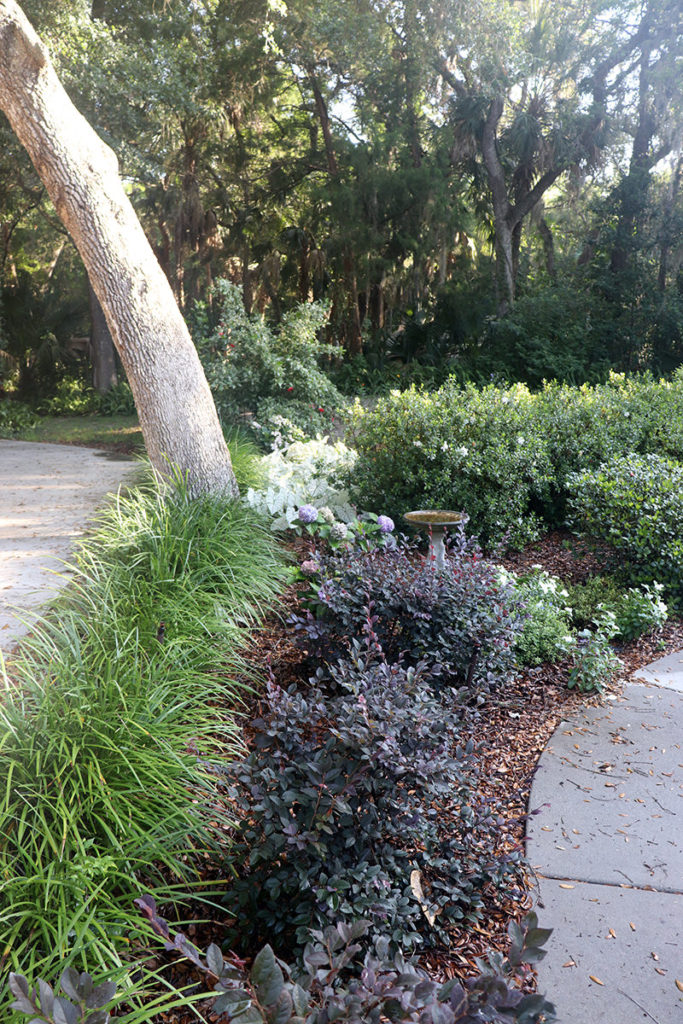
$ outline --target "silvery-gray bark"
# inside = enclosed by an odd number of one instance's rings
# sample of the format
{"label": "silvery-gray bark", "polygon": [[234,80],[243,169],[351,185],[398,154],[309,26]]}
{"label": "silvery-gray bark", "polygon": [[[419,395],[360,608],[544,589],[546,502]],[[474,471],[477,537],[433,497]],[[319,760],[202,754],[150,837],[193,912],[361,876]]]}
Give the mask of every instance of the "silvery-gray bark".
{"label": "silvery-gray bark", "polygon": [[192,493],[222,492],[236,497],[237,485],[210,391],[193,343],[167,280],[154,255],[121,183],[116,157],[74,107],[58,79],[47,52],[15,0],[0,0],[0,106],[30,157],[83,260],[92,285],[103,310],[133,392],[149,457],[160,474],[167,475],[171,463],[188,479]]}

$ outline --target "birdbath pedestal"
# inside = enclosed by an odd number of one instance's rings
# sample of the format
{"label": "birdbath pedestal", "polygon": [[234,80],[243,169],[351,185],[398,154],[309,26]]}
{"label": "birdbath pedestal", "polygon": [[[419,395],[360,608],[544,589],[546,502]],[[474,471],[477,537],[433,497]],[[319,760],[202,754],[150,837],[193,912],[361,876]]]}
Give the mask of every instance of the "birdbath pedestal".
{"label": "birdbath pedestal", "polygon": [[430,527],[432,532],[432,544],[434,552],[436,570],[442,571],[445,569],[445,546],[444,542],[445,528],[463,523],[467,518],[466,513],[448,510],[416,510],[404,514],[404,519],[412,525]]}

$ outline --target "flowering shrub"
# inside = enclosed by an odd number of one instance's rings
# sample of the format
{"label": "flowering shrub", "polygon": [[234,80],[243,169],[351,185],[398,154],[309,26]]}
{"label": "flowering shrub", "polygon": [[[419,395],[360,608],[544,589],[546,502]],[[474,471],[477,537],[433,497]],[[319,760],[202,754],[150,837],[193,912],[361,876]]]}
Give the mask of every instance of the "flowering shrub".
{"label": "flowering shrub", "polygon": [[318,517],[318,510],[313,506],[309,504],[306,504],[299,507],[297,517],[302,524],[307,525],[316,521]]}
{"label": "flowering shrub", "polygon": [[340,442],[329,444],[324,438],[302,442],[295,442],[264,457],[261,464],[267,479],[262,489],[249,489],[244,498],[247,504],[261,514],[273,518],[272,529],[287,530],[299,522],[299,509],[303,506],[327,506],[335,519],[348,522],[355,518],[355,513],[349,502],[349,497],[341,482],[342,474],[352,468],[356,457],[353,451]]}
{"label": "flowering shrub", "polygon": [[385,511],[394,517],[415,508],[458,508],[469,514],[472,526],[486,543],[506,538],[511,545],[521,546],[537,532],[539,523],[562,524],[566,515],[567,477],[580,470],[597,468],[604,461],[628,452],[657,453],[683,459],[683,370],[669,382],[613,374],[607,384],[579,387],[549,385],[534,395],[524,385],[475,387],[460,387],[453,379],[432,395],[412,390],[382,398],[373,412],[354,407],[352,433],[359,457],[353,473],[352,495],[361,507]]}
{"label": "flowering shrub", "polygon": [[646,632],[660,628],[668,618],[668,607],[662,597],[663,585],[655,582],[651,585],[644,584],[637,588],[630,588],[611,606],[604,606],[614,612],[618,638],[627,641],[635,638]]}
{"label": "flowering shrub", "polygon": [[431,396],[413,389],[381,399],[375,412],[366,413],[357,405],[353,411],[352,437],[359,454],[351,484],[352,494],[362,507],[386,510],[393,518],[415,508],[444,508],[465,510],[483,540],[499,539],[507,533],[511,543],[520,546],[537,535],[539,520],[531,508],[532,494],[541,493],[552,475],[546,441],[529,429],[530,411],[534,399],[522,384],[507,392],[490,386],[479,392],[473,385],[462,389],[450,383]]}
{"label": "flowering shrub", "polygon": [[611,611],[603,611],[594,621],[594,630],[586,629],[579,633],[575,650],[574,665],[569,677],[568,684],[569,688],[577,687],[581,692],[602,692],[605,686],[616,675],[622,664],[612,649],[609,642],[616,634],[617,628],[615,616]]}
{"label": "flowering shrub", "polygon": [[622,590],[613,579],[599,576],[588,580],[585,584],[572,587],[569,599],[574,620],[578,625],[587,626],[604,610],[614,613],[617,632],[615,637],[621,640],[629,640],[651,630],[660,628],[668,617],[668,607],[662,596],[664,587],[658,583]]}
{"label": "flowering shrub", "polygon": [[342,410],[316,406],[309,402],[294,399],[286,400],[267,398],[258,401],[255,417],[248,423],[261,447],[267,451],[279,448],[283,448],[296,441],[303,441],[328,434],[336,421],[341,419],[343,415]]}
{"label": "flowering shrub", "polygon": [[412,664],[425,657],[441,665],[450,676],[453,684],[474,689],[501,683],[513,670],[515,662],[514,650],[522,628],[521,602],[510,584],[500,581],[497,567],[483,559],[477,547],[461,538],[446,558],[446,571],[438,573],[432,559],[405,545],[364,551],[353,548],[318,556],[319,574],[310,581],[316,589],[311,605],[318,615],[293,620],[308,649],[330,657],[344,650],[347,637],[358,636],[369,613],[383,650],[391,661],[404,655]]}
{"label": "flowering shrub", "polygon": [[515,651],[521,665],[532,666],[555,661],[567,655],[575,646],[575,638],[570,624],[571,609],[568,605],[569,594],[558,578],[551,575],[539,566],[521,576],[500,569],[500,579],[512,585],[524,605],[525,616],[521,632],[515,644]]}
{"label": "flowering shrub", "polygon": [[504,818],[476,796],[474,748],[456,749],[458,723],[453,713],[433,696],[430,671],[424,662],[410,668],[388,664],[377,652],[376,639],[371,633],[363,650],[356,641],[347,659],[318,672],[305,693],[269,686],[266,711],[254,724],[254,754],[229,768],[230,794],[244,810],[231,854],[242,859],[238,879],[230,882],[224,902],[237,917],[240,939],[249,928],[253,944],[267,938],[304,942],[309,928],[337,921],[352,922],[359,914],[371,920],[373,936],[385,935],[395,947],[410,948],[438,933],[443,939],[447,921],[478,919],[487,885],[503,885],[519,858],[495,855]]}
{"label": "flowering shrub", "polygon": [[637,456],[633,455],[613,459],[596,470],[575,474],[569,478],[570,507],[575,520],[589,534],[604,539],[625,557],[622,569],[635,583],[648,582],[657,578],[679,603],[683,598],[683,503],[680,498],[683,488],[683,464],[657,455]]}
{"label": "flowering shrub", "polygon": [[343,404],[342,396],[319,366],[320,358],[337,350],[320,342],[317,335],[328,314],[320,303],[302,304],[285,314],[276,332],[270,329],[262,318],[245,313],[240,288],[222,279],[216,285],[215,308],[215,324],[211,324],[205,307],[199,305],[195,313],[195,340],[220,417],[227,421],[246,409],[256,412],[259,403],[268,398],[308,403],[313,409],[323,411]]}

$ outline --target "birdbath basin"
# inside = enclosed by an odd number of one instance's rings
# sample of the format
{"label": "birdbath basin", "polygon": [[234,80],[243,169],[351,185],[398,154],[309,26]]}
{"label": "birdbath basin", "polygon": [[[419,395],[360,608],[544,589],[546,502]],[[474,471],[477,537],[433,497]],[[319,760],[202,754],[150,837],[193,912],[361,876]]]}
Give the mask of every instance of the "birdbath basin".
{"label": "birdbath basin", "polygon": [[465,513],[449,510],[416,510],[404,514],[404,519],[409,523],[416,526],[422,526],[431,528],[432,534],[432,543],[435,560],[435,567],[442,572],[445,568],[445,546],[444,541],[445,531],[447,527],[461,524],[468,519]]}

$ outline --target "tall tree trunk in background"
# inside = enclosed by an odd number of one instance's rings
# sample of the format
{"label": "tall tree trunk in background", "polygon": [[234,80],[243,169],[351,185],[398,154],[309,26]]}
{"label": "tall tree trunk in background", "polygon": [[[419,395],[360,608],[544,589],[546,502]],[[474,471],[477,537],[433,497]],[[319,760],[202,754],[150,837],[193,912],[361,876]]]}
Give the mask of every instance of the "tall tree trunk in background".
{"label": "tall tree trunk in background", "polygon": [[550,280],[553,285],[557,285],[557,274],[555,256],[554,238],[551,229],[544,216],[541,215],[537,226],[542,242],[546,265],[546,269]]}
{"label": "tall tree trunk in background", "polygon": [[[345,324],[346,346],[351,356],[362,352],[362,336],[360,310],[355,263],[350,243],[345,242],[343,246],[342,259],[345,286],[350,303],[350,309],[347,315]],[[316,109],[322,130],[329,176],[334,180],[339,178],[339,170],[329,120],[327,105],[321,91],[313,67],[307,65],[306,70],[313,93]]]}
{"label": "tall tree trunk in background", "polygon": [[670,186],[664,210],[663,222],[660,231],[660,255],[658,275],[658,286],[660,291],[665,291],[669,269],[669,262],[671,247],[676,241],[676,230],[672,228],[674,212],[678,197],[683,169],[683,156],[679,156],[672,174]]}
{"label": "tall tree trunk in background", "polygon": [[170,288],[120,182],[116,158],[74,107],[58,79],[45,49],[15,0],[0,0],[0,105],[42,179],[58,213],[78,249],[109,326],[133,392],[147,449],[154,468],[167,475],[170,461],[188,478],[192,493],[222,492],[234,496],[239,492],[210,391],[190,335],[175,302]]}
{"label": "tall tree trunk in background", "polygon": [[615,236],[615,242],[611,253],[610,268],[614,273],[622,273],[631,262],[634,246],[645,216],[649,195],[651,160],[650,148],[656,125],[652,110],[650,95],[650,66],[651,44],[647,41],[642,45],[639,74],[638,119],[628,172],[620,187],[620,197],[618,219]]}
{"label": "tall tree trunk in background", "polygon": [[514,305],[523,221],[563,171],[561,166],[552,167],[540,176],[531,188],[520,191],[513,204],[510,199],[503,166],[498,152],[497,129],[505,107],[502,95],[492,99],[486,119],[482,127],[481,150],[491,192],[494,216],[496,266],[496,286],[499,315],[504,315]]}
{"label": "tall tree trunk in background", "polygon": [[104,313],[92,286],[88,283],[89,306],[91,319],[90,344],[90,353],[93,372],[93,386],[100,394],[104,394],[118,383],[114,343],[106,321]]}

